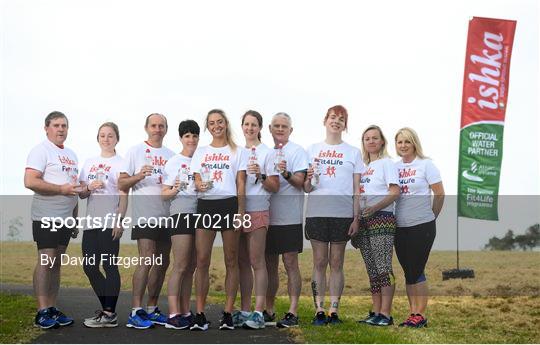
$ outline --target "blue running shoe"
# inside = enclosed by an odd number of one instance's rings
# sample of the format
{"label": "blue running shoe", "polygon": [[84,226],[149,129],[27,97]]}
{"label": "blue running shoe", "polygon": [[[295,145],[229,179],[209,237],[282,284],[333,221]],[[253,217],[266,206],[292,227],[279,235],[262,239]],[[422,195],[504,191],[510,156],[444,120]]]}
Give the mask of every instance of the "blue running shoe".
{"label": "blue running shoe", "polygon": [[311,324],[317,326],[322,326],[327,325],[327,317],[324,311],[319,311],[321,312],[317,312]]}
{"label": "blue running shoe", "polygon": [[41,310],[36,313],[34,325],[41,328],[42,329],[46,329],[57,328],[60,326],[57,322],[52,316],[49,312],[50,308],[46,308]]}
{"label": "blue running shoe", "polygon": [[145,310],[141,309],[139,309],[133,317],[130,312],[130,314],[128,318],[128,323],[125,325],[130,328],[141,329],[146,329],[150,328],[154,326],[152,322],[148,319],[148,315]]}
{"label": "blue running shoe", "polygon": [[55,319],[59,326],[68,326],[73,324],[74,320],[66,315],[56,308],[54,307],[50,307],[49,309],[49,313],[53,319]]}
{"label": "blue running shoe", "polygon": [[332,312],[328,317],[327,322],[328,324],[333,325],[342,324],[343,322],[339,317],[337,313],[336,312]]}
{"label": "blue running shoe", "polygon": [[169,319],[165,325],[165,328],[175,329],[179,330],[186,329],[191,326],[191,322],[190,317],[183,316],[179,314]]}
{"label": "blue running shoe", "polygon": [[166,325],[168,320],[167,316],[163,315],[159,309],[159,308],[156,307],[153,313],[147,314],[148,316],[148,318],[152,323],[165,326]]}

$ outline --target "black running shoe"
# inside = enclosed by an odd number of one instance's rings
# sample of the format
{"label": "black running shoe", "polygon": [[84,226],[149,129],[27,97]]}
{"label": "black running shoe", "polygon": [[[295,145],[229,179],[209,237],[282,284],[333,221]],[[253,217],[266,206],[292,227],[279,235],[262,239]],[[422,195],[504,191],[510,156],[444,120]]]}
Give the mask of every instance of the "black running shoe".
{"label": "black running shoe", "polygon": [[265,309],[263,312],[263,315],[266,327],[267,326],[271,326],[275,325],[275,313],[273,313],[270,315]]}
{"label": "black running shoe", "polygon": [[222,330],[234,330],[234,326],[233,321],[232,314],[228,312],[223,312],[222,319],[221,317],[219,329]]}
{"label": "black running shoe", "polygon": [[204,313],[197,313],[194,319],[193,324],[190,328],[190,330],[195,331],[204,331],[208,330],[210,324],[207,320]]}
{"label": "black running shoe", "polygon": [[284,318],[277,322],[276,326],[279,328],[285,328],[296,327],[299,325],[299,321],[298,317],[293,314],[289,312],[285,314]]}

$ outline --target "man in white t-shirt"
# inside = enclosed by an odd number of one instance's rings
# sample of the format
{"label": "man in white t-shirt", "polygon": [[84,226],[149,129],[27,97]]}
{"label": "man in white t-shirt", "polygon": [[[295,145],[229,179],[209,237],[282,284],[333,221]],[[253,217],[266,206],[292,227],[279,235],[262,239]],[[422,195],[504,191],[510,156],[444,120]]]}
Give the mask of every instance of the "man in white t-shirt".
{"label": "man in white t-shirt", "polygon": [[[127,153],[125,167],[121,173],[118,181],[119,189],[126,191],[132,188],[132,217],[134,225],[132,229],[132,239],[137,241],[139,257],[158,258],[149,265],[142,263],[137,266],[133,276],[132,310],[126,326],[138,329],[148,329],[154,324],[165,325],[167,321],[167,316],[161,313],[157,306],[159,296],[169,263],[171,243],[166,222],[162,221],[169,216],[169,203],[162,200],[161,193],[165,164],[175,153],[162,145],[163,139],[167,132],[167,121],[164,115],[153,113],[146,118],[145,129],[149,139],[131,148]],[[146,310],[142,308],[143,296],[148,287],[148,302]]]}
{"label": "man in white t-shirt", "polygon": [[278,270],[280,253],[287,272],[289,297],[291,302],[289,309],[284,318],[277,322],[278,327],[285,328],[298,326],[297,308],[302,284],[297,255],[303,251],[303,205],[304,199],[303,184],[308,166],[307,155],[305,151],[301,146],[289,141],[289,137],[293,130],[290,116],[285,113],[278,113],[273,117],[269,128],[275,144],[275,157],[282,157],[280,162],[276,162],[276,169],[279,173],[280,186],[279,191],[270,197],[270,226],[267,234],[266,249],[266,257],[268,276],[267,306],[266,321],[273,319],[273,313],[275,297],[279,284]]}
{"label": "man in white t-shirt", "polygon": [[55,307],[60,281],[60,268],[61,254],[65,253],[71,236],[76,236],[76,232],[61,223],[52,223],[52,217],[63,220],[77,216],[78,172],[78,162],[77,157],[73,151],[63,146],[68,134],[68,118],[62,113],[54,110],[45,119],[45,130],[47,139],[32,149],[28,156],[24,178],[25,187],[34,192],[31,210],[33,237],[38,249],[38,260],[34,271],[33,282],[34,290],[38,306],[38,310],[35,320],[35,325],[43,329],[53,328],[70,325],[74,322],[72,318],[66,316]]}

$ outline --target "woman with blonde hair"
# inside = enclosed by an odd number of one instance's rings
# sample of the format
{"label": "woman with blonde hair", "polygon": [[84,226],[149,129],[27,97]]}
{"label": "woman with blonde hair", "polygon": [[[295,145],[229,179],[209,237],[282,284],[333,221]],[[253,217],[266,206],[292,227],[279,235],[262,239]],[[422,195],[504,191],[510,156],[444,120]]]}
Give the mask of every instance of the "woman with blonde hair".
{"label": "woman with blonde hair", "polygon": [[353,239],[352,244],[361,251],[369,278],[373,305],[368,317],[358,322],[379,326],[388,326],[393,324],[393,319],[390,314],[395,286],[392,265],[392,260],[394,237],[396,226],[394,214],[394,202],[399,196],[398,176],[396,167],[387,153],[387,142],[379,126],[371,125],[362,133],[362,147],[363,159],[366,166],[365,171],[361,173],[360,188],[361,228],[358,235]]}
{"label": "woman with blonde hair", "polygon": [[249,222],[244,222],[245,206],[246,163],[246,153],[244,149],[237,146],[232,138],[231,126],[224,112],[219,109],[213,109],[208,112],[205,122],[205,126],[212,136],[212,141],[208,146],[200,147],[195,151],[191,161],[191,171],[194,175],[196,188],[198,192],[197,208],[196,213],[199,217],[194,217],[196,230],[195,243],[197,259],[196,282],[196,307],[197,313],[190,329],[206,331],[209,325],[204,313],[209,287],[209,270],[212,248],[217,232],[221,232],[226,272],[225,283],[226,301],[219,329],[234,329],[232,312],[239,282],[238,269],[238,248],[240,232],[238,231],[242,225],[249,226]]}
{"label": "woman with blonde hair", "polygon": [[[409,300],[410,316],[399,326],[418,328],[427,326],[427,319],[424,315],[426,310],[428,298],[428,288],[424,271],[436,233],[436,220],[442,208],[444,201],[444,190],[439,170],[423,153],[422,147],[418,136],[413,129],[405,127],[399,130],[395,136],[396,153],[402,158],[396,164],[399,174],[399,182],[401,190],[400,196],[396,202],[396,211],[397,229],[395,239],[396,254],[405,274],[407,295]],[[432,192],[434,195],[433,202],[431,198]]]}

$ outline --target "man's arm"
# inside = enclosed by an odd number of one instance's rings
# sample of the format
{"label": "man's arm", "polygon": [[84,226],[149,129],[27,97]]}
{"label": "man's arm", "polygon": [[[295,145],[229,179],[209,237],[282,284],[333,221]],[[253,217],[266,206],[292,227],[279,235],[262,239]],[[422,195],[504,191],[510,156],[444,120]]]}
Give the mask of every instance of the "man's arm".
{"label": "man's arm", "polygon": [[33,191],[38,194],[45,195],[77,195],[78,193],[76,190],[78,186],[74,185],[68,183],[61,185],[45,182],[42,177],[42,172],[29,168],[25,169],[24,182],[25,187]]}

